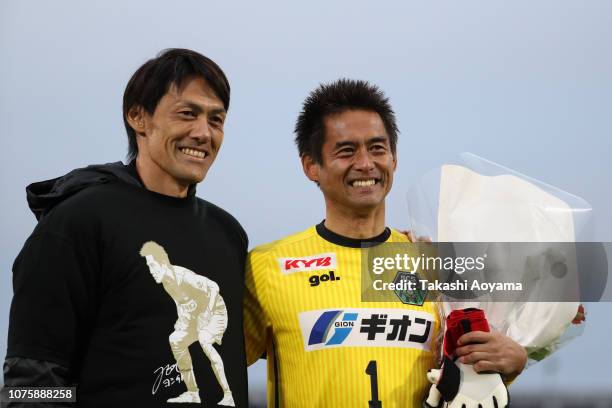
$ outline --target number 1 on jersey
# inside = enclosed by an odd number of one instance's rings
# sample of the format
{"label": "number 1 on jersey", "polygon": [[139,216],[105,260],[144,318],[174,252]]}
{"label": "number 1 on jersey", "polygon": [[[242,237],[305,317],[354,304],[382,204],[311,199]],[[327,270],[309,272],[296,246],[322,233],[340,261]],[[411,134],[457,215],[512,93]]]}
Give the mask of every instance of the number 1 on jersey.
{"label": "number 1 on jersey", "polygon": [[375,360],[371,360],[368,364],[366,368],[365,373],[370,376],[371,392],[371,400],[367,403],[369,403],[368,408],[382,408],[382,402],[378,398],[378,387],[377,368],[377,364]]}

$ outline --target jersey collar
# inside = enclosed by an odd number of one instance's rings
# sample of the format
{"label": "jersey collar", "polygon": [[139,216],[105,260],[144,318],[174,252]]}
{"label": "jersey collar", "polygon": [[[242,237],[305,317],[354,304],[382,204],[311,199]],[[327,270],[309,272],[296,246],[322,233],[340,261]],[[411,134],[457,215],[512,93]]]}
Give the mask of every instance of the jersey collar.
{"label": "jersey collar", "polygon": [[373,247],[388,240],[391,234],[391,231],[387,226],[382,233],[374,237],[361,239],[346,237],[338,234],[328,229],[324,224],[324,219],[322,222],[316,225],[316,230],[319,236],[331,243],[345,247],[360,248]]}

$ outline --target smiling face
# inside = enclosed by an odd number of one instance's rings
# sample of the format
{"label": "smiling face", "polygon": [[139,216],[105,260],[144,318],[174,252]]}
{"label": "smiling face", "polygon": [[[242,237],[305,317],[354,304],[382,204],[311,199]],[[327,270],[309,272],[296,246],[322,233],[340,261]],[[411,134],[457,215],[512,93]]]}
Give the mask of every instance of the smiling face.
{"label": "smiling face", "polygon": [[203,78],[193,78],[186,81],[180,89],[173,84],[168,91],[160,100],[153,114],[149,114],[137,106],[128,113],[128,121],[137,134],[138,153],[137,166],[145,185],[152,190],[173,195],[175,191],[185,191],[188,186],[202,181],[217,155],[223,140],[223,130],[226,114],[223,104]]}
{"label": "smiling face", "polygon": [[328,209],[363,215],[384,207],[384,200],[391,188],[396,164],[396,159],[391,150],[389,139],[382,120],[376,112],[361,110],[350,110],[331,115],[324,118],[324,130],[325,138],[322,148],[322,163],[315,163],[308,155],[302,158],[305,172],[310,179],[317,182],[324,195]]}

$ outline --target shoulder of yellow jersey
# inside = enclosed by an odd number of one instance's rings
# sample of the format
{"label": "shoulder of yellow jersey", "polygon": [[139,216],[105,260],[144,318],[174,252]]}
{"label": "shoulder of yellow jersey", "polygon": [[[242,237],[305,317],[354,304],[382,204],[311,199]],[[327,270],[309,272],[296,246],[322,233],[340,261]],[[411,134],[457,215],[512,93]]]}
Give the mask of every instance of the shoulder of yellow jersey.
{"label": "shoulder of yellow jersey", "polygon": [[391,233],[391,234],[387,242],[400,243],[407,242],[411,242],[409,238],[403,233],[395,229],[391,228],[390,227]]}
{"label": "shoulder of yellow jersey", "polygon": [[[299,247],[303,245],[304,241],[313,240],[325,240],[318,235],[315,225],[304,230],[256,247],[251,250],[250,255],[259,257],[268,254],[285,253],[296,247]],[[399,243],[410,242],[409,238],[403,233],[390,227],[391,234],[387,241],[388,242]]]}
{"label": "shoulder of yellow jersey", "polygon": [[303,241],[318,238],[315,225],[297,233],[292,234],[277,240],[257,246],[250,251],[250,256],[262,256],[269,254],[280,252],[284,252],[289,248],[296,245],[300,245]]}

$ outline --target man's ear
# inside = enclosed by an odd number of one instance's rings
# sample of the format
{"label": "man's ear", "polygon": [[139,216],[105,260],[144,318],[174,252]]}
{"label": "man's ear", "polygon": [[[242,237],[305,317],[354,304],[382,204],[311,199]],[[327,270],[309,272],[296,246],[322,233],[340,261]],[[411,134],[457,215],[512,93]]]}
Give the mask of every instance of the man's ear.
{"label": "man's ear", "polygon": [[304,173],[309,180],[313,181],[318,184],[319,182],[319,164],[314,161],[310,155],[303,155],[301,158],[302,165]]}
{"label": "man's ear", "polygon": [[393,170],[395,173],[397,166],[397,153],[395,153],[397,152],[393,153]]}
{"label": "man's ear", "polygon": [[143,108],[139,106],[132,106],[128,111],[126,115],[126,119],[131,128],[135,131],[135,133],[140,135],[144,134],[145,128],[145,112]]}

